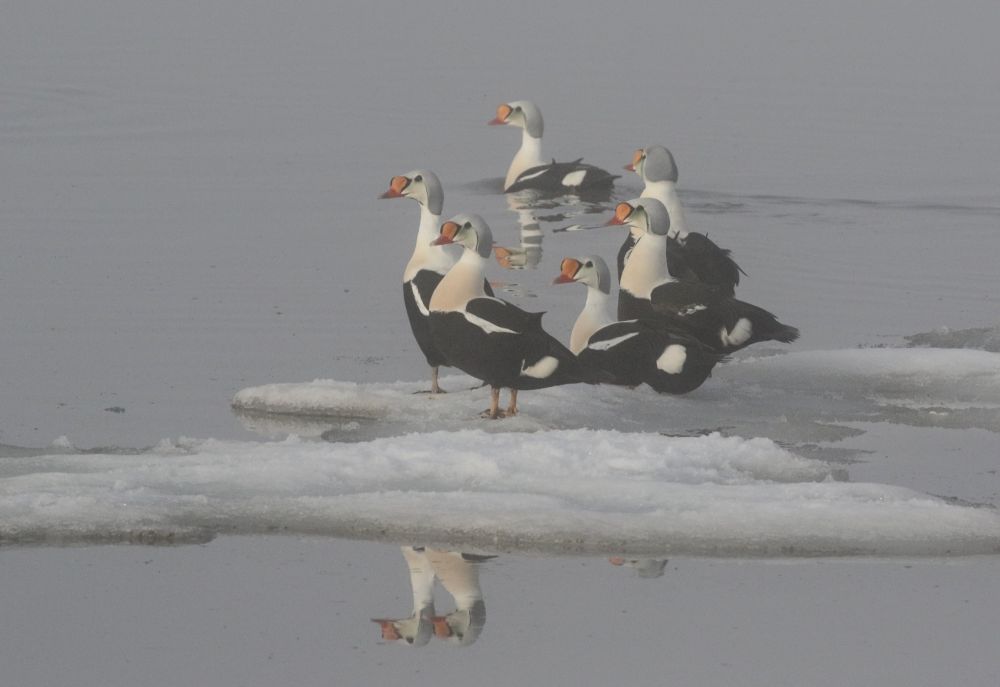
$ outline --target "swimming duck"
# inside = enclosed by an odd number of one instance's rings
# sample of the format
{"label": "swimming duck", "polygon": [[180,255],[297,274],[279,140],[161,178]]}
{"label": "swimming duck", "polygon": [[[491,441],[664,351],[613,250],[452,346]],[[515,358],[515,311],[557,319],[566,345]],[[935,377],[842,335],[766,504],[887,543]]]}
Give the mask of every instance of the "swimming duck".
{"label": "swimming duck", "polygon": [[658,319],[636,319],[617,322],[611,313],[610,273],[604,260],[596,255],[579,258],[565,258],[561,264],[561,272],[553,283],[582,283],[588,287],[586,303],[572,330],[569,349],[586,364],[606,371],[614,376],[616,383],[633,387],[645,382],[659,393],[683,394],[698,388],[710,375],[712,369],[724,356],[709,350],[694,338],[668,326],[666,322]]}
{"label": "swimming duck", "polygon": [[546,161],[541,152],[541,146],[544,124],[541,112],[533,102],[521,100],[502,104],[497,107],[496,117],[487,124],[514,126],[523,129],[521,146],[512,161],[505,177],[504,188],[505,193],[531,189],[549,193],[565,193],[600,188],[609,188],[617,176],[597,167],[582,162],[582,158],[569,162]]}
{"label": "swimming duck", "polygon": [[713,287],[699,282],[677,280],[667,269],[666,245],[670,224],[668,212],[661,202],[653,198],[638,198],[618,205],[609,225],[628,225],[631,233],[639,235],[621,276],[618,306],[618,318],[623,320],[646,317],[664,317],[687,332],[712,349],[721,353],[730,353],[756,342],[770,340],[790,343],[799,337],[798,329],[779,322],[773,314],[757,306],[737,300]]}
{"label": "swimming duck", "polygon": [[[491,386],[491,406],[483,415],[492,419],[517,414],[517,391],[523,389],[534,389],[579,382],[596,383],[607,376],[587,368],[567,349],[541,328],[542,313],[529,313],[503,300],[488,296],[483,289],[485,269],[492,252],[493,240],[489,225],[478,215],[460,214],[442,224],[435,245],[460,244],[465,248],[457,263],[442,279],[431,298],[429,321],[433,342],[451,364]],[[499,409],[500,388],[511,389],[510,402],[505,412]]]}

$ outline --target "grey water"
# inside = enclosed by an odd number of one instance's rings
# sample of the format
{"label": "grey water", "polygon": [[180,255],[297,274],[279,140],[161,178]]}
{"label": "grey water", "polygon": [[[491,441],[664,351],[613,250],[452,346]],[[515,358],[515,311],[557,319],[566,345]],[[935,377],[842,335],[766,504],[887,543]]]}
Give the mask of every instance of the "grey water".
{"label": "grey water", "polygon": [[[233,392],[253,384],[326,378],[361,381],[413,380],[426,373],[403,316],[398,284],[417,227],[414,203],[375,201],[392,176],[421,166],[435,170],[445,184],[445,213],[478,212],[489,221],[499,244],[524,251],[524,269],[495,271],[504,297],[545,315],[546,329],[566,339],[583,297],[573,289],[549,288],[563,255],[614,254],[622,237],[616,230],[552,233],[566,223],[593,219],[641,190],[640,179],[624,171],[609,201],[534,208],[535,230],[496,188],[519,142],[519,132],[484,125],[501,101],[534,98],[546,114],[545,154],[619,170],[637,147],[660,143],[675,152],[689,224],[731,250],[747,273],[738,297],[770,309],[804,333],[792,350],[940,344],[947,331],[946,344],[987,348],[1000,318],[1000,89],[996,88],[1000,7],[982,1],[947,8],[899,1],[808,6],[784,0],[669,6],[507,2],[467,8],[441,3],[304,2],[285,7],[234,2],[159,4],[105,0],[85,4],[45,0],[4,6],[0,32],[0,452],[5,458],[44,451],[61,436],[80,449],[140,450],[168,437],[257,439],[228,409]],[[960,563],[670,561],[661,578],[645,579],[605,560],[502,557],[482,563],[488,622],[475,645],[453,652],[382,645],[370,618],[410,612],[405,563],[397,547],[349,542],[225,538],[204,546],[177,549],[99,548],[3,550],[0,661],[13,684],[341,684],[399,677],[420,685],[474,673],[479,683],[544,682],[555,685],[621,678],[699,684],[995,684],[999,669],[989,629],[998,607],[996,563],[990,559]],[[888,482],[992,507],[997,506],[995,415],[948,428],[858,421],[870,408],[854,405],[845,412],[857,432],[836,448],[851,451],[850,477]]]}

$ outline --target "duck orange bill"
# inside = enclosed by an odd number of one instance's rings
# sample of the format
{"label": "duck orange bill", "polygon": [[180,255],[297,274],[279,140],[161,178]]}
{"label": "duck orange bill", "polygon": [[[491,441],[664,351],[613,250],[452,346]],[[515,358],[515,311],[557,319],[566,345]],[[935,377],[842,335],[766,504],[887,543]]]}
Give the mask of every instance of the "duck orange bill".
{"label": "duck orange bill", "polygon": [[447,622],[446,618],[442,616],[434,616],[432,620],[434,635],[440,638],[445,638],[450,637],[453,633],[451,628]]}
{"label": "duck orange bill", "polygon": [[605,226],[609,226],[622,225],[626,224],[628,219],[634,210],[632,206],[626,202],[622,202],[617,205],[615,212],[615,216],[606,222]]}
{"label": "duck orange bill", "polygon": [[410,183],[410,179],[404,176],[394,176],[391,180],[389,189],[379,196],[379,197],[383,199],[404,197],[402,192]]}
{"label": "duck orange bill", "polygon": [[638,164],[641,162],[643,155],[643,149],[637,149],[634,154],[631,162],[623,167],[625,170],[635,172]]}
{"label": "duck orange bill", "polygon": [[507,124],[507,120],[512,112],[512,108],[506,104],[502,104],[497,108],[496,117],[488,122],[489,125],[503,125]]}
{"label": "duck orange bill", "polygon": [[575,281],[574,277],[581,266],[580,261],[570,258],[566,258],[562,260],[560,267],[561,271],[560,275],[554,279],[553,284],[558,284],[571,283]]}
{"label": "duck orange bill", "polygon": [[383,640],[390,641],[395,641],[402,638],[393,621],[389,619],[372,619],[372,622],[379,623]]}
{"label": "duck orange bill", "polygon": [[445,245],[454,243],[454,238],[459,230],[459,225],[452,221],[447,221],[442,224],[440,230],[440,235],[433,241],[431,245]]}

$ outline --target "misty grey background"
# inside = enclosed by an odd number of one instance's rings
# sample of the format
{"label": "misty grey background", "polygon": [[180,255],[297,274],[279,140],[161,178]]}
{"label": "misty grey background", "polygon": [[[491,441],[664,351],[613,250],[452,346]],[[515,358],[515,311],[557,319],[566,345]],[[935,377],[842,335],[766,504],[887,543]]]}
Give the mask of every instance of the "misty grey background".
{"label": "misty grey background", "polygon": [[[415,379],[426,373],[404,320],[398,285],[416,225],[415,205],[374,201],[393,175],[422,165],[436,170],[446,186],[445,211],[483,213],[501,244],[517,244],[515,217],[484,180],[501,178],[518,143],[516,133],[484,126],[504,99],[535,98],[546,114],[546,154],[620,169],[636,147],[662,142],[677,155],[689,223],[731,249],[750,274],[739,297],[765,306],[804,331],[797,349],[899,344],[905,335],[938,327],[993,327],[1000,312],[1000,87],[1000,6],[993,2],[931,2],[593,3],[466,3],[7,1],[0,13],[0,445],[44,446],[63,434],[78,446],[143,446],[176,436],[253,438],[228,412],[231,394],[246,385],[327,377],[355,380]],[[945,563],[674,561],[660,580],[638,580],[600,560],[499,558],[483,576],[489,619],[481,640],[464,651],[381,646],[369,617],[409,610],[403,558],[389,545],[279,539],[228,539],[184,549],[26,549],[1,551],[0,676],[18,685],[359,684],[376,681],[579,684],[617,680],[704,685],[995,685],[1000,667],[994,644],[1000,580],[994,558]],[[873,455],[850,475],[996,504],[996,488],[978,468],[995,449],[996,435],[889,427],[852,442]],[[566,337],[583,297],[572,289],[547,289],[562,255],[615,251],[621,236],[547,235],[539,271],[492,275],[517,282],[525,308],[548,310],[545,327]],[[619,180],[619,198],[639,194],[635,175]]]}
{"label": "misty grey background", "polygon": [[[413,379],[425,373],[401,314],[399,275],[412,246],[417,210],[412,204],[373,202],[393,175],[422,165],[436,170],[446,184],[445,212],[476,211],[488,218],[500,243],[517,243],[517,227],[503,201],[475,184],[502,176],[519,140],[515,132],[483,126],[503,99],[534,98],[546,113],[546,153],[619,169],[637,146],[666,143],[677,155],[692,224],[732,249],[749,274],[740,298],[764,305],[803,330],[802,348],[868,344],[940,326],[985,326],[997,321],[995,239],[998,227],[999,49],[994,39],[1000,11],[994,3],[961,3],[947,9],[921,2],[726,3],[668,6],[509,2],[497,4],[298,2],[278,7],[256,2],[41,2],[4,2],[0,35],[0,443],[40,446],[63,434],[78,445],[149,445],[166,436],[244,436],[225,408],[232,393],[247,384],[314,379]],[[522,306],[546,310],[549,330],[567,333],[579,306],[579,293],[545,287],[564,253],[613,251],[621,237],[548,237],[542,269],[514,277],[539,295]],[[639,193],[639,179],[627,174],[619,183],[620,198]]]}

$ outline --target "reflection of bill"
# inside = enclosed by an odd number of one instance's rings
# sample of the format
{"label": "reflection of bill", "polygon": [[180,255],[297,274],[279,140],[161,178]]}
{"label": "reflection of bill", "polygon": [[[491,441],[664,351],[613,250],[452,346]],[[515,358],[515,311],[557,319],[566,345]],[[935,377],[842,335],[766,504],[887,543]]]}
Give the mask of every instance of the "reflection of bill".
{"label": "reflection of bill", "polygon": [[433,623],[435,636],[457,646],[466,646],[475,642],[481,633],[485,624],[486,616],[485,606],[479,582],[479,563],[492,557],[434,550],[428,550],[427,555],[432,563],[438,579],[454,600],[456,609],[444,616],[434,616]]}
{"label": "reflection of bill", "polygon": [[514,269],[535,268],[541,262],[543,233],[541,228],[534,215],[532,207],[524,201],[530,200],[523,193],[505,196],[508,206],[516,214],[520,230],[520,247],[512,247],[494,246],[494,251],[497,262],[505,269]]}
{"label": "reflection of bill", "polygon": [[[400,619],[372,619],[380,625],[383,640],[417,647],[426,645],[433,636],[455,646],[468,646],[477,640],[485,624],[485,606],[479,582],[479,563],[494,557],[414,547],[403,547],[402,551],[408,567],[413,595],[413,612],[409,617]],[[454,599],[455,609],[446,615],[436,615],[433,595],[435,578]]]}
{"label": "reflection of bill", "polygon": [[422,646],[428,643],[432,635],[432,624],[435,613],[433,595],[433,588],[435,576],[433,568],[423,549],[412,547],[402,547],[402,552],[409,570],[413,599],[413,612],[409,617],[400,619],[372,619],[381,626],[382,639],[388,642],[399,642],[414,646]]}
{"label": "reflection of bill", "polygon": [[663,576],[668,559],[628,559],[621,557],[609,557],[609,562],[614,566],[634,568],[639,578],[657,578]]}
{"label": "reflection of bill", "polygon": [[[579,216],[606,212],[605,202],[611,197],[607,192],[597,198],[572,194],[564,194],[557,196],[547,196],[536,191],[527,190],[505,195],[509,209],[516,214],[520,232],[520,246],[513,247],[495,246],[494,251],[497,262],[505,269],[515,269],[536,268],[542,259],[543,224],[547,222],[565,222]],[[582,228],[584,225],[573,225],[573,228]],[[558,228],[553,231],[566,231]]]}

